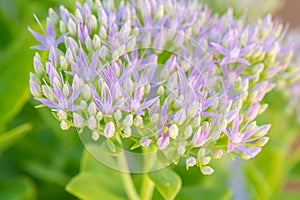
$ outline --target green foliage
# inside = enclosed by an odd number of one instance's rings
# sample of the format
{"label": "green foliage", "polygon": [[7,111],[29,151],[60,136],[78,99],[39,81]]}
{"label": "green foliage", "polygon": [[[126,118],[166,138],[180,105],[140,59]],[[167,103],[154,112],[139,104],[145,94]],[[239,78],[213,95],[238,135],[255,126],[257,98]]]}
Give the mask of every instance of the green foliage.
{"label": "green foliage", "polygon": [[165,168],[154,172],[149,173],[149,176],[151,180],[155,183],[156,188],[165,199],[169,200],[174,199],[177,194],[180,190],[182,185],[180,177],[173,171],[169,168]]}
{"label": "green foliage", "polygon": [[104,165],[91,156],[89,153],[85,152],[82,157],[81,164],[81,172],[70,181],[66,187],[67,191],[73,194],[81,199],[92,200],[97,200],[102,198],[115,200],[119,200],[126,199],[126,194],[123,187],[122,183],[121,172],[116,171]]}

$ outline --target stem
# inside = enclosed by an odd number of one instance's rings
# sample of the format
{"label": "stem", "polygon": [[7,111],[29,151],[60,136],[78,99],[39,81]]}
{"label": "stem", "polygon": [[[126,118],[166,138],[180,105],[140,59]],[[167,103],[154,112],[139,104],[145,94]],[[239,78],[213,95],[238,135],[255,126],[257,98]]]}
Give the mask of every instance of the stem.
{"label": "stem", "polygon": [[151,200],[152,198],[153,193],[155,184],[151,181],[147,174],[143,174],[143,179],[141,191],[141,200]]}
{"label": "stem", "polygon": [[141,200],[151,200],[152,198],[153,193],[155,185],[149,177],[147,173],[148,170],[152,167],[154,159],[150,157],[149,156],[147,160],[145,157],[148,152],[152,152],[149,149],[145,148],[143,148],[144,156],[144,171],[142,177],[142,182],[141,191],[140,196],[141,194]]}
{"label": "stem", "polygon": [[[129,169],[127,163],[126,156],[124,150],[122,150],[122,151],[118,157],[117,156],[118,163],[121,169],[124,169],[124,172],[120,172],[122,180],[124,187],[126,193],[128,198],[131,200],[140,200],[140,198],[136,190],[130,173],[129,174]],[[119,139],[120,141],[120,138],[116,138]]]}

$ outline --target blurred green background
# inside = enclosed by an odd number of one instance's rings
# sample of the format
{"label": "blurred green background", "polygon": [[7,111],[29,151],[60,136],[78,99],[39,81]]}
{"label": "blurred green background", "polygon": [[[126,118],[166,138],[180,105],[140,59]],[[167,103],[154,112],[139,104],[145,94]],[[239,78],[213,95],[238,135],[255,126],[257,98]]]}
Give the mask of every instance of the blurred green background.
{"label": "blurred green background", "polygon": [[[25,199],[31,200],[36,199],[75,199],[79,198],[94,199],[102,195],[100,188],[105,186],[95,180],[88,179],[84,176],[78,177],[67,187],[68,193],[65,188],[69,181],[80,172],[86,171],[90,172],[95,170],[96,161],[84,151],[76,131],[72,129],[66,132],[60,130],[59,125],[46,108],[35,109],[36,103],[29,94],[29,72],[33,70],[32,62],[34,51],[29,48],[37,43],[27,30],[27,26],[38,28],[33,16],[33,12],[41,19],[46,19],[49,7],[57,8],[61,3],[72,10],[75,6],[75,0],[67,0],[63,1],[55,0],[44,1],[38,0],[0,0],[0,134],[0,200]],[[250,161],[231,163],[225,158],[215,163],[216,171],[211,177],[203,176],[198,169],[191,168],[188,172],[182,164],[173,168],[181,176],[183,187],[176,199],[195,199],[202,195],[204,199],[239,199],[239,191],[251,199],[300,199],[300,126],[290,117],[284,115],[286,100],[277,90],[267,96],[265,101],[271,104],[268,110],[258,121],[272,124],[270,135],[271,139],[269,143],[257,157]],[[214,12],[223,12],[229,4],[236,10],[237,15],[241,15],[244,9],[238,0],[231,0],[223,1],[214,0],[205,2],[211,3]],[[262,10],[255,10],[255,5],[249,5],[249,15],[251,20],[279,7],[274,5],[283,1],[268,0]],[[277,12],[277,16],[285,20],[290,18],[284,13],[291,13],[283,11]],[[101,180],[110,175],[109,169],[101,167],[104,177],[98,178]],[[154,195],[154,199],[161,199],[157,190]],[[139,184],[139,177],[135,176],[135,184]],[[241,174],[237,173],[237,168],[241,168]],[[88,187],[80,187],[84,184],[89,184]],[[241,180],[242,189],[238,189]],[[288,8],[285,3],[284,8]],[[75,180],[80,180],[78,184]]]}

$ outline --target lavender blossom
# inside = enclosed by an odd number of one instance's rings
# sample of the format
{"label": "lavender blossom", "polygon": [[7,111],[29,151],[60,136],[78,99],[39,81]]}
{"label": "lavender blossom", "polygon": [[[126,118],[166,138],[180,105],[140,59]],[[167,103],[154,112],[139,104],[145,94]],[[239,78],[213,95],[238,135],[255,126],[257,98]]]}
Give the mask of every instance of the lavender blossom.
{"label": "lavender blossom", "polygon": [[265,95],[277,85],[291,58],[289,47],[285,46],[283,39],[286,29],[280,24],[273,22],[270,16],[249,25],[242,19],[235,19],[231,10],[220,17],[211,13],[210,8],[194,1],[190,2],[168,0],[162,2],[155,0],[121,2],[117,8],[112,0],[102,1],[97,0],[82,4],[77,3],[77,9],[73,14],[62,6],[58,14],[51,10],[47,23],[47,32],[43,35],[29,29],[41,44],[35,47],[48,54],[48,60],[43,60],[36,54],[34,61],[35,72],[30,75],[30,90],[35,99],[52,110],[61,122],[61,128],[65,130],[72,126],[77,128],[90,130],[90,137],[97,143],[101,135],[109,141],[111,146],[115,143],[120,146],[125,145],[123,149],[134,149],[142,147],[146,151],[151,149],[163,154],[172,163],[184,157],[187,167],[197,165],[204,174],[211,174],[214,170],[208,165],[212,159],[220,158],[224,153],[238,155],[246,159],[254,157],[268,141],[266,135],[271,125],[256,125],[255,119],[268,106],[260,104]]}

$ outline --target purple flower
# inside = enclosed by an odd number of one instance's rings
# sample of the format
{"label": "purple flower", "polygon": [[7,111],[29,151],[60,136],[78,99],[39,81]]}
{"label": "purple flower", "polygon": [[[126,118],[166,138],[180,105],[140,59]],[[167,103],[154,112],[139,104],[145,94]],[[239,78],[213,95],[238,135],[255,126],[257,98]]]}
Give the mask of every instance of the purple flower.
{"label": "purple flower", "polygon": [[44,35],[41,34],[33,30],[29,27],[28,28],[28,29],[31,33],[41,44],[42,45],[38,45],[31,47],[34,49],[43,50],[47,50],[51,48],[51,47],[55,47],[61,43],[66,35],[68,34],[63,34],[57,38],[56,37],[56,33],[54,28],[50,20],[47,20],[46,27],[46,32],[37,17],[35,16],[36,19],[38,23],[44,34]]}

